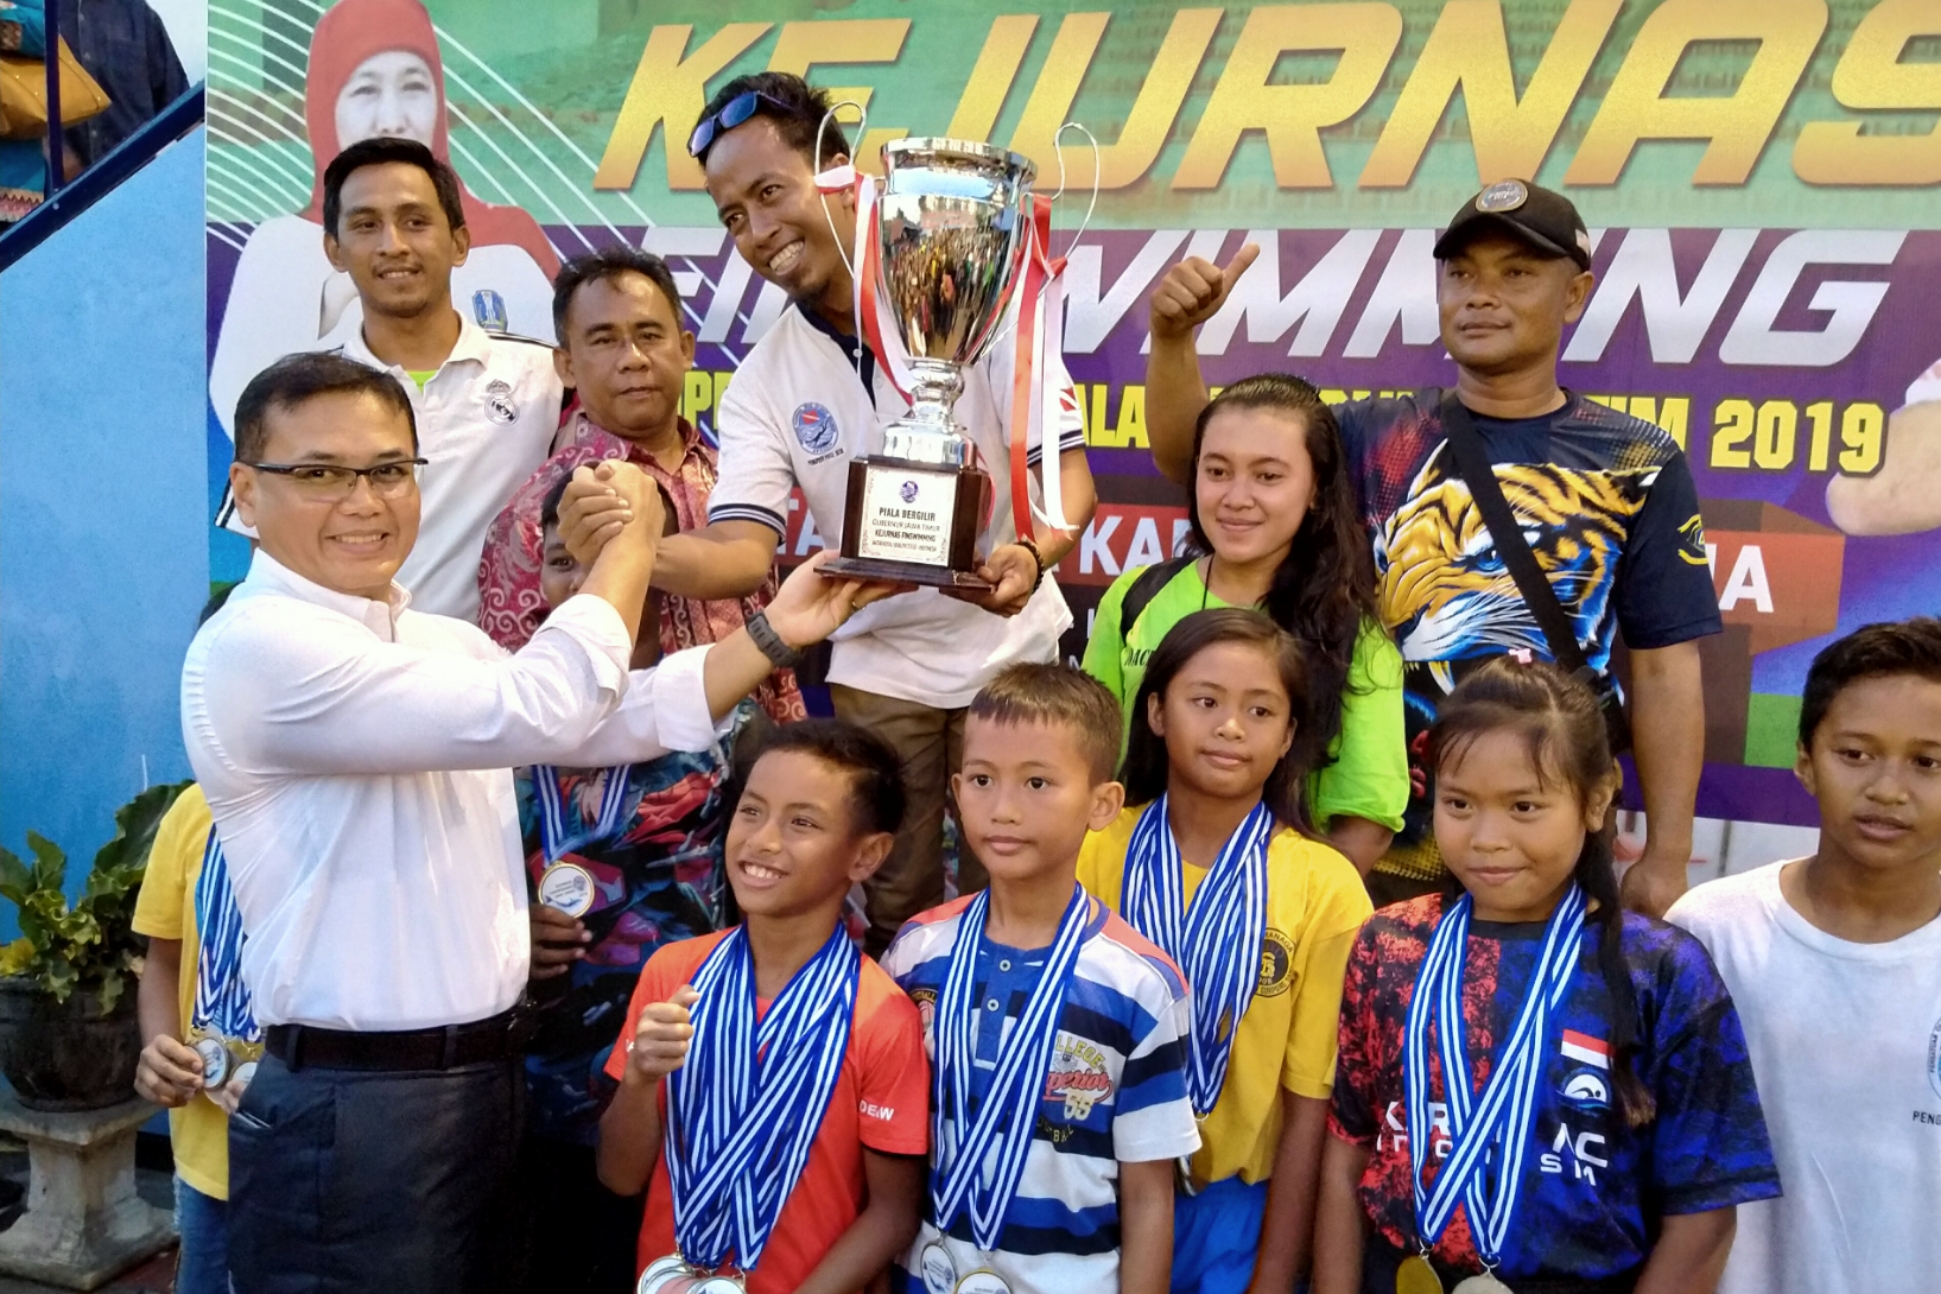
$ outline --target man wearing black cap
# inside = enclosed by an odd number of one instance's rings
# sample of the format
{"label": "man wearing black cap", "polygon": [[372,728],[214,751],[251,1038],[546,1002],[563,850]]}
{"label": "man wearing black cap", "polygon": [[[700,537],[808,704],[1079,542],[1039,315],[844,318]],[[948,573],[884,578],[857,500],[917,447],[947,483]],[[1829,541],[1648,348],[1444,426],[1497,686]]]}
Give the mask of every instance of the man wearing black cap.
{"label": "man wearing black cap", "polygon": [[[1704,710],[1696,639],[1721,630],[1692,477],[1683,452],[1663,430],[1559,387],[1556,370],[1563,327],[1581,317],[1594,283],[1588,232],[1567,197],[1512,178],[1490,185],[1463,206],[1435,246],[1441,340],[1458,367],[1455,387],[1345,404],[1336,409],[1373,548],[1381,613],[1405,659],[1408,727],[1416,792],[1405,827],[1368,881],[1378,906],[1440,887],[1443,871],[1434,842],[1422,736],[1461,674],[1485,660],[1519,648],[1564,663],[1616,699],[1608,681],[1611,649],[1620,634],[1632,657],[1627,724],[1616,714],[1611,731],[1634,755],[1649,827],[1644,855],[1624,878],[1625,905],[1658,916],[1685,889],[1697,785],[1703,759]],[[1175,481],[1191,479],[1195,421],[1207,398],[1194,343],[1194,328],[1217,313],[1255,253],[1249,246],[1222,269],[1194,257],[1171,268],[1153,293],[1146,397],[1154,462]],[[1484,512],[1495,510],[1499,493],[1531,561],[1494,543]],[[1493,482],[1480,497],[1470,485],[1486,471]]]}

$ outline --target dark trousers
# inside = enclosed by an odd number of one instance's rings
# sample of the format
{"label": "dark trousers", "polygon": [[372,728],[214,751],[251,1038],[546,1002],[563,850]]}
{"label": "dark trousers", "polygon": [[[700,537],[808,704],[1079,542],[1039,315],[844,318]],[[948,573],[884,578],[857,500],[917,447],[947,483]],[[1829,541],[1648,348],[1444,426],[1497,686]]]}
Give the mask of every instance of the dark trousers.
{"label": "dark trousers", "polygon": [[524,1287],[528,1294],[633,1294],[637,1275],[636,1259],[646,1196],[620,1197],[607,1190],[597,1179],[594,1148],[556,1139],[527,1136],[523,1152],[519,1184],[531,1210],[530,1247]]}
{"label": "dark trousers", "polygon": [[491,1294],[519,1288],[519,1232],[513,1179],[524,1098],[524,1076],[511,1058],[443,1071],[371,1072],[305,1067],[296,1071],[266,1055],[230,1125],[229,1258],[236,1294],[360,1294],[381,1289],[419,1294]]}

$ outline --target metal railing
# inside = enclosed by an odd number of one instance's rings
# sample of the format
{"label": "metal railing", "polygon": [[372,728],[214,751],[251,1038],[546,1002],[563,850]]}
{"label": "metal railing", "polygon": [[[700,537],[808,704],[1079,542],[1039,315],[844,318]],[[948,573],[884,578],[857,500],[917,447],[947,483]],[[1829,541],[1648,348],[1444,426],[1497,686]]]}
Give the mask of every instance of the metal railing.
{"label": "metal railing", "polygon": [[[0,273],[12,265],[156,157],[162,150],[200,125],[205,116],[205,87],[199,82],[57,193],[51,186],[47,199],[0,235]],[[50,126],[56,116],[54,92],[50,86]],[[57,56],[50,59],[50,79],[58,75]]]}
{"label": "metal railing", "polygon": [[66,151],[61,128],[60,95],[60,0],[43,0],[45,32],[45,65],[48,130],[46,198],[51,200],[62,186]]}

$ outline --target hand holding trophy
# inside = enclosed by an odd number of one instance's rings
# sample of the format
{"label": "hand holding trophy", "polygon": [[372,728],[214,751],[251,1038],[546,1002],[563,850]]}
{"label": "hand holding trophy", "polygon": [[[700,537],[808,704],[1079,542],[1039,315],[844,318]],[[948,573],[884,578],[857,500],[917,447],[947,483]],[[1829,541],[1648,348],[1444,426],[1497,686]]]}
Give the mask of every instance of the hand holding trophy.
{"label": "hand holding trophy", "polygon": [[[1031,249],[1033,165],[1023,157],[984,143],[922,138],[892,141],[883,147],[884,181],[867,214],[859,210],[859,323],[873,347],[906,352],[911,411],[885,429],[882,453],[858,459],[850,467],[840,557],[820,568],[825,575],[879,579],[970,590],[991,588],[976,572],[983,561],[977,547],[991,504],[993,485],[952,408],[963,387],[963,370],[988,353],[1023,276]],[[887,319],[893,336],[873,336],[879,319]]]}

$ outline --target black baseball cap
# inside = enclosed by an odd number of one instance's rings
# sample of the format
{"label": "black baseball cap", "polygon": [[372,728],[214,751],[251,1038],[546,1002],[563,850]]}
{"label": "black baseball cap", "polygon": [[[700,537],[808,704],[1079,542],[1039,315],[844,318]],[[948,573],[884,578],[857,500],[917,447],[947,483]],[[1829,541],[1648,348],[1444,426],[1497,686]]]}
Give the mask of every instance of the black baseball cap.
{"label": "black baseball cap", "polygon": [[1434,246],[1435,259],[1447,260],[1472,238],[1485,231],[1500,230],[1545,253],[1572,260],[1586,271],[1591,267],[1591,242],[1584,222],[1571,201],[1559,193],[1519,179],[1506,179],[1486,187],[1460,209]]}

